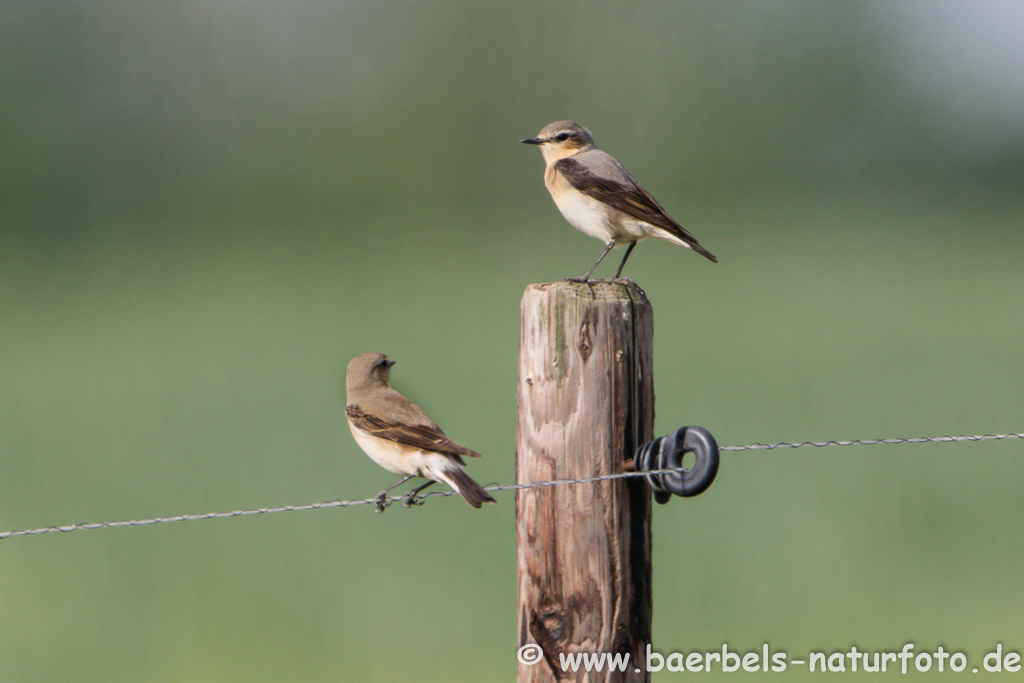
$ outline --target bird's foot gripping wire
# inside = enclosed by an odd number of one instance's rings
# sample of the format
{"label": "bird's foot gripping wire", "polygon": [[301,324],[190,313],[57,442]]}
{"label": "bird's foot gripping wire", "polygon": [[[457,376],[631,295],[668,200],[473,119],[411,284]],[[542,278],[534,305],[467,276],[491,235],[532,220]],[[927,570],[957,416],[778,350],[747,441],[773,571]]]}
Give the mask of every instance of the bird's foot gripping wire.
{"label": "bird's foot gripping wire", "polygon": [[373,500],[376,512],[381,513],[393,502],[387,498],[387,494],[395,488],[413,478],[414,475],[407,475],[391,486],[381,491]]}
{"label": "bird's foot gripping wire", "polygon": [[421,506],[425,503],[423,497],[418,497],[416,489],[407,493],[401,500],[401,506],[404,508],[409,508],[413,506]]}
{"label": "bird's foot gripping wire", "polygon": [[390,489],[380,492],[373,500],[373,504],[377,513],[383,513],[386,508],[394,502],[387,498],[387,494]]}
{"label": "bird's foot gripping wire", "polygon": [[419,493],[435,483],[435,480],[431,480],[426,483],[409,491],[402,499],[401,503],[403,508],[409,508],[413,506],[422,506],[424,503],[424,498],[418,496]]}

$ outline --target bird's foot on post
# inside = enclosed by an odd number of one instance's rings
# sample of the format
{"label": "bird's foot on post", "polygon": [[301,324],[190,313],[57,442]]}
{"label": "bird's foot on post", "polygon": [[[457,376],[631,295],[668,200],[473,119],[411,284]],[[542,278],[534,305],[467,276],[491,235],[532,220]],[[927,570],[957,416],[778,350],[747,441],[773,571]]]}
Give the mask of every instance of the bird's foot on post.
{"label": "bird's foot on post", "polygon": [[[615,240],[613,239],[605,245],[605,249],[601,255],[593,265],[582,278],[566,278],[565,281],[582,283],[586,284],[593,294],[592,286],[589,281],[590,277],[598,265],[608,253],[615,246]],[[621,264],[619,269],[621,272]],[[618,272],[616,274],[617,277]]]}
{"label": "bird's foot on post", "polygon": [[566,278],[562,281],[568,282],[577,283],[586,285],[592,298],[595,294],[592,281],[590,279],[590,273],[580,278]]}
{"label": "bird's foot on post", "polygon": [[624,266],[630,254],[638,242],[632,241],[627,248],[625,253],[616,271],[613,279],[619,280]]}

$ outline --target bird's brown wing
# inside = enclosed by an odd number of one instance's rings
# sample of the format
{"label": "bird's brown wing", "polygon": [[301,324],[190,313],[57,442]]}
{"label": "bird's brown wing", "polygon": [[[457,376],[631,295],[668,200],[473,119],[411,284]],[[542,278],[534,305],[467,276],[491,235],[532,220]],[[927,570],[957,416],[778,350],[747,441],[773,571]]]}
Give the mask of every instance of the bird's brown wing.
{"label": "bird's brown wing", "polygon": [[695,237],[668,215],[663,208],[652,195],[639,185],[628,171],[608,156],[603,165],[613,169],[617,178],[596,174],[585,164],[573,157],[567,157],[556,162],[555,167],[574,188],[632,217],[663,229],[689,243],[694,250],[715,262],[718,260],[699,244]]}
{"label": "bird's brown wing", "polygon": [[358,406],[346,406],[346,414],[354,426],[377,437],[422,449],[440,452],[454,456],[481,457],[479,453],[460,445],[449,438],[435,425],[427,424],[410,425],[399,422],[392,422],[378,416],[367,413]]}

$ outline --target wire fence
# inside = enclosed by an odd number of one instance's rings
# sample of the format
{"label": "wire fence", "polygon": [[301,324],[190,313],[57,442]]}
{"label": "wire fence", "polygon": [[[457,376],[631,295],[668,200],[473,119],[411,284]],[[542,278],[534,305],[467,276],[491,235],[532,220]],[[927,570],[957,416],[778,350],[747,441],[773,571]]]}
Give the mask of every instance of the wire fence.
{"label": "wire fence", "polygon": [[[55,532],[67,532],[105,528],[133,527],[174,522],[259,515],[273,513],[350,507],[376,504],[375,498],[327,501],[319,503],[161,517],[146,519],[74,524],[0,532],[0,539],[21,536],[32,536]],[[738,452],[759,450],[791,449],[809,447],[813,448],[894,444],[947,443],[972,442],[1024,438],[1024,433],[1009,433],[962,436],[911,437],[907,438],[787,442],[772,444],[751,443],[747,445],[719,447],[722,452]],[[646,472],[627,472],[574,479],[562,479],[516,484],[494,485],[483,487],[490,492],[517,490],[552,486],[585,484],[603,481],[676,472],[683,468],[655,470]],[[445,497],[455,495],[455,491],[435,491],[422,494],[416,498]],[[386,498],[388,504],[405,500],[405,495]]]}

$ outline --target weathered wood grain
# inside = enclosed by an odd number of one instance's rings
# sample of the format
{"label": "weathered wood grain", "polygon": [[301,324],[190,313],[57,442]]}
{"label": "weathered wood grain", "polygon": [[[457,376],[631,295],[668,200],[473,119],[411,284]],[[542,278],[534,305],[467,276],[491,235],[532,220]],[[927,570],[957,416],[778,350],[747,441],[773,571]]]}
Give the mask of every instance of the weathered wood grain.
{"label": "weathered wood grain", "polygon": [[[518,602],[519,646],[535,642],[543,648],[544,659],[536,665],[519,664],[518,681],[649,681],[644,665],[645,648],[651,639],[651,493],[641,478],[527,489],[517,491]],[[653,438],[654,401],[652,371],[653,312],[643,292],[631,281],[613,281],[584,284],[564,282],[530,286],[522,298],[518,396],[517,483],[619,473],[638,446]],[[627,672],[562,673],[559,653],[631,653]]]}

